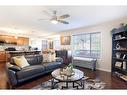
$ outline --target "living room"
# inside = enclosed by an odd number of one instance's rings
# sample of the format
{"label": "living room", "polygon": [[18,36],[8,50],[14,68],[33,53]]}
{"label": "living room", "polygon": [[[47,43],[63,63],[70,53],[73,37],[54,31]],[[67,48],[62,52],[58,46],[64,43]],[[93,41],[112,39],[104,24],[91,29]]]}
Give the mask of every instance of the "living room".
{"label": "living room", "polygon": [[126,50],[126,44],[127,14],[127,6],[0,6],[0,57],[1,67],[0,89],[24,89],[57,90],[90,90],[94,89],[98,90],[105,89],[127,89],[127,68],[126,61],[127,63]]}

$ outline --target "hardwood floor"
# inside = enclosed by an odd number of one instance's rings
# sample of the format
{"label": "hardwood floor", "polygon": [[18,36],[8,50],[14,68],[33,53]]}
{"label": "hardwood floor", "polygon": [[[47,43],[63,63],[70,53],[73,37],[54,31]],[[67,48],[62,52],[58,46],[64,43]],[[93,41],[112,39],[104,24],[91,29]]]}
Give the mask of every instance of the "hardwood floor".
{"label": "hardwood floor", "polygon": [[[110,72],[108,72],[97,70],[93,72],[91,70],[77,67],[79,69],[85,72],[86,73],[86,77],[87,76],[94,79],[99,79],[104,82],[106,83],[106,88],[104,89],[127,89],[127,82],[124,81],[120,79],[115,76],[112,76]],[[47,74],[43,76],[29,81],[30,82],[26,82],[21,85],[18,86],[14,89],[30,89],[42,83],[42,82],[49,81],[47,80],[51,79],[51,75],[49,74]]]}

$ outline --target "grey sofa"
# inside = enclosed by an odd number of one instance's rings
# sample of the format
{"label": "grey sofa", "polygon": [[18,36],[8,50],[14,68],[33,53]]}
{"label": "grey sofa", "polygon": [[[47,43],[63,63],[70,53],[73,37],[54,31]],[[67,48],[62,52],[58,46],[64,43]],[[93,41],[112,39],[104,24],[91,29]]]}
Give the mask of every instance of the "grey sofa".
{"label": "grey sofa", "polygon": [[53,71],[54,70],[61,67],[61,66],[63,62],[64,61],[60,58],[57,58],[55,62],[45,63],[43,63],[43,59],[42,55],[34,55],[30,56],[25,56],[25,57],[30,65],[30,66],[25,67],[21,69],[22,68],[20,68],[16,65],[15,64],[13,60],[13,58],[10,63],[10,64],[14,65],[12,67],[8,67],[8,71],[10,82],[11,85],[14,86],[15,86],[27,80],[34,78],[38,76],[40,76]]}

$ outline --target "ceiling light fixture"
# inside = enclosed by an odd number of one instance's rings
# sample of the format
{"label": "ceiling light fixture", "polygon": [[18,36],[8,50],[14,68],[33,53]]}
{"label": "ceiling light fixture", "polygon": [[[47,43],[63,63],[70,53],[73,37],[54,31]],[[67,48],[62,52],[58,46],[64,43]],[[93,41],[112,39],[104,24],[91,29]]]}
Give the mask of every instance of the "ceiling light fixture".
{"label": "ceiling light fixture", "polygon": [[58,24],[58,21],[56,20],[51,20],[51,23],[56,24]]}

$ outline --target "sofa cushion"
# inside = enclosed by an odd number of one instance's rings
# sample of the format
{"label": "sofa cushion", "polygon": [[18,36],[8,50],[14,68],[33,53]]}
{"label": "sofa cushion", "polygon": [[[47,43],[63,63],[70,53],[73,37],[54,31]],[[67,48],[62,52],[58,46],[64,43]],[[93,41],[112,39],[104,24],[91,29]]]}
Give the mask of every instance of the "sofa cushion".
{"label": "sofa cushion", "polygon": [[44,66],[46,70],[49,70],[54,69],[60,67],[61,63],[62,62],[53,62],[49,63],[46,63],[42,65]]}
{"label": "sofa cushion", "polygon": [[25,56],[27,60],[30,65],[36,65],[41,64],[43,59],[42,55],[33,55],[31,56],[30,54],[29,56]]}
{"label": "sofa cushion", "polygon": [[43,65],[34,65],[32,66],[24,67],[21,71],[17,72],[17,76],[20,80],[21,79],[32,76],[33,75],[41,73],[45,71],[45,69]]}
{"label": "sofa cushion", "polygon": [[36,57],[37,56],[26,56],[26,58],[29,64],[32,65],[37,65],[38,61]]}
{"label": "sofa cushion", "polygon": [[41,64],[43,61],[43,56],[42,55],[38,55],[37,58],[39,64]]}

